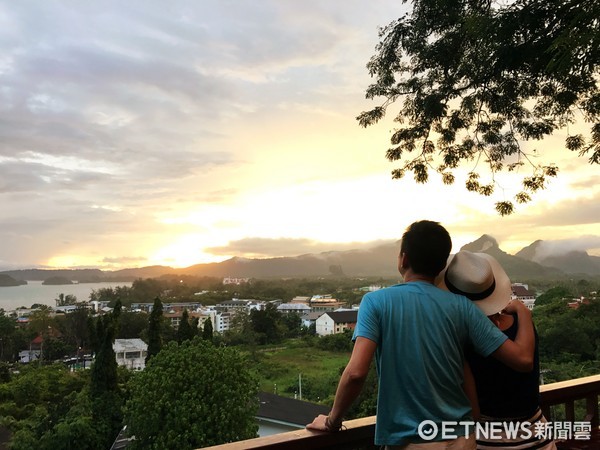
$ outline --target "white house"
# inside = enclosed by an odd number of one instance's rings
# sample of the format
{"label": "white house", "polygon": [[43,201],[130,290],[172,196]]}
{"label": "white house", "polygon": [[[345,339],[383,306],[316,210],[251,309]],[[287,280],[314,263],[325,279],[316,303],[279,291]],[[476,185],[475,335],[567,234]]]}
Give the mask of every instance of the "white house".
{"label": "white house", "polygon": [[314,324],[315,324],[316,327],[316,321],[320,316],[324,314],[323,312],[309,312],[309,313],[302,315],[301,318],[302,326],[309,327]]}
{"label": "white house", "polygon": [[511,285],[512,291],[512,299],[517,299],[521,301],[531,310],[534,308],[535,300],[535,295],[528,290],[528,285],[519,283],[515,283]]}
{"label": "white house", "polygon": [[113,350],[115,351],[117,364],[133,370],[143,370],[145,367],[145,359],[147,355],[147,344],[140,339],[134,338],[136,339],[115,339],[113,346]]}
{"label": "white house", "polygon": [[358,310],[345,310],[341,311],[336,311],[323,313],[320,317],[316,319],[316,334],[320,336],[341,333],[346,329],[354,329],[356,325]]}

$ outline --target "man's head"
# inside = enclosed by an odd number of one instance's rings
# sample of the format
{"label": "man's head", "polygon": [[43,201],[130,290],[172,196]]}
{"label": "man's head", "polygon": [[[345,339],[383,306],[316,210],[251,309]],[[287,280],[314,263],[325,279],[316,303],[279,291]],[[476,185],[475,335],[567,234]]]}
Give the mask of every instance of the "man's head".
{"label": "man's head", "polygon": [[437,276],[445,267],[451,250],[452,244],[450,236],[446,229],[437,222],[424,220],[415,222],[408,227],[402,237],[400,253],[400,268],[401,273],[409,267],[414,273],[431,277]]}

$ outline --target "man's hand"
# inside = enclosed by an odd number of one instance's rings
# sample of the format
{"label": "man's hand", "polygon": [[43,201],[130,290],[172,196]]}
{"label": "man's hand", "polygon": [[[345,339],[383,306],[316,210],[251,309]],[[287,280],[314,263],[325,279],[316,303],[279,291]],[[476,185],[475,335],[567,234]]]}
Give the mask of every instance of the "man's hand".
{"label": "man's hand", "polygon": [[516,313],[518,318],[518,328],[516,337],[513,343],[509,338],[495,351],[491,354],[496,358],[514,370],[521,372],[530,372],[534,368],[535,336],[531,311],[519,300],[512,300],[507,306],[504,311],[510,314]]}
{"label": "man's hand", "polygon": [[529,313],[530,315],[530,310],[519,300],[511,300],[504,310],[502,311],[508,314],[518,314],[519,312],[524,313]]}
{"label": "man's hand", "polygon": [[335,432],[341,430],[341,423],[332,423],[329,416],[321,414],[313,420],[311,424],[306,425],[306,429],[320,431]]}

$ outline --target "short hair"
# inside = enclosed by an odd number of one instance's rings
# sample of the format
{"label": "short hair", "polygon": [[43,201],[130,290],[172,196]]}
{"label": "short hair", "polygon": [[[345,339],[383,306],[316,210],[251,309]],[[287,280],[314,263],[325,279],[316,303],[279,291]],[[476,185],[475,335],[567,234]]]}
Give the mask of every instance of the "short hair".
{"label": "short hair", "polygon": [[437,222],[427,220],[423,220],[412,223],[406,230],[402,237],[400,252],[406,254],[411,268],[417,274],[435,277],[445,268],[452,246],[451,238],[447,230]]}

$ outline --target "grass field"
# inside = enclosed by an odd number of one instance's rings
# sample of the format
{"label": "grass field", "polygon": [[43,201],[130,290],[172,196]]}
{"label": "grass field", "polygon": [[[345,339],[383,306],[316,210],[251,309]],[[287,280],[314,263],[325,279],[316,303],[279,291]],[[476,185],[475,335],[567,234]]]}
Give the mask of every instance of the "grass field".
{"label": "grass field", "polygon": [[299,394],[300,376],[302,385],[302,399],[309,401],[320,402],[328,404],[332,402],[341,372],[349,360],[350,353],[325,351],[311,346],[300,340],[290,340],[281,345],[258,349],[252,353],[252,358],[256,361],[261,391],[292,397]]}

